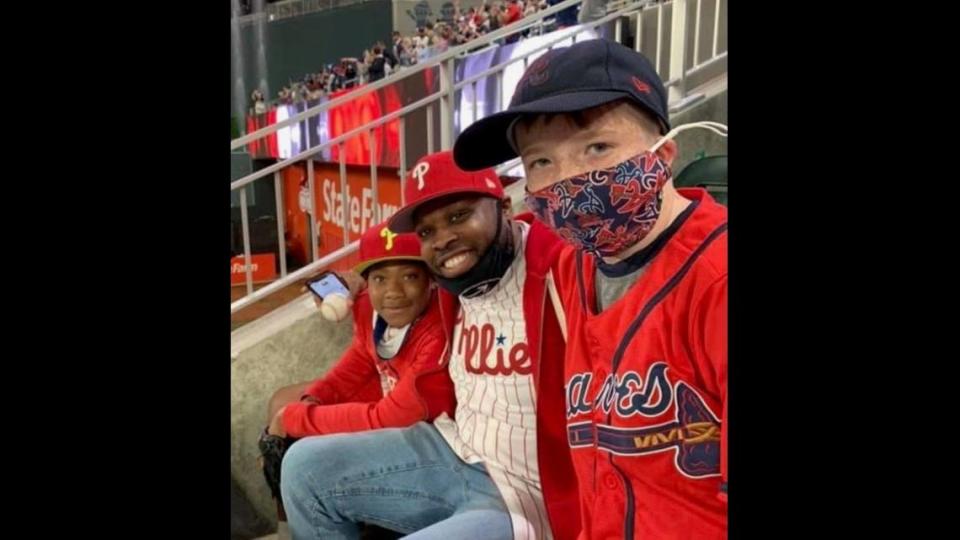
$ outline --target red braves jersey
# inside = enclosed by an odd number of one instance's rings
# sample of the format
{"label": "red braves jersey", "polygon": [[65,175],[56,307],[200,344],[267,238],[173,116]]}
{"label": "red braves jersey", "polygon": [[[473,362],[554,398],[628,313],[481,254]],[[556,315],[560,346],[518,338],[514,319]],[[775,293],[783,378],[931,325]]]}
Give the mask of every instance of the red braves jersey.
{"label": "red braves jersey", "polygon": [[565,376],[567,434],[578,479],[583,526],[580,539],[635,538],[725,538],[727,526],[725,494],[726,468],[727,264],[726,208],[715,203],[704,190],[679,190],[682,195],[698,204],[649,262],[645,271],[624,295],[600,314],[596,310],[594,258],[569,248],[560,256],[559,279],[568,328]]}

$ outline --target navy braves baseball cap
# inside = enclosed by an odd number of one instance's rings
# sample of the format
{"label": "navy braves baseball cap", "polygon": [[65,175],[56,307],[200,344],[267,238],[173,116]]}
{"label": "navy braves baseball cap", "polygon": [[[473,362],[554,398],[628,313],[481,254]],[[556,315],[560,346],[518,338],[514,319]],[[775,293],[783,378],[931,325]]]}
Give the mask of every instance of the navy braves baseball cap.
{"label": "navy braves baseball cap", "polygon": [[517,153],[510,142],[511,132],[515,121],[522,116],[549,113],[566,113],[588,109],[623,98],[632,100],[659,120],[662,134],[670,130],[667,112],[667,93],[654,67],[646,57],[620,44],[603,39],[596,39],[577,43],[571,46],[547,51],[528,67],[518,83],[510,105],[506,110],[479,120],[472,124],[461,133],[454,144],[453,155],[458,166],[468,171],[491,167],[516,157]]}

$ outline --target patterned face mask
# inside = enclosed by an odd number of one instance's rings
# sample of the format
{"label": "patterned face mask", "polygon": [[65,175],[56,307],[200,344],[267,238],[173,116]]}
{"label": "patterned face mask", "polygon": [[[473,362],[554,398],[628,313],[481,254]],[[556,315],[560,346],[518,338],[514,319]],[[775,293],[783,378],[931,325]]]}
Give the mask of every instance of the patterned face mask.
{"label": "patterned face mask", "polygon": [[726,137],[726,125],[711,122],[701,122],[677,127],[646,151],[606,169],[591,171],[568,178],[526,195],[526,204],[536,217],[557,232],[560,236],[580,249],[599,257],[610,257],[637,243],[649,234],[660,215],[663,186],[670,180],[672,173],[668,164],[656,155],[656,150],[678,132],[692,128],[705,128]]}

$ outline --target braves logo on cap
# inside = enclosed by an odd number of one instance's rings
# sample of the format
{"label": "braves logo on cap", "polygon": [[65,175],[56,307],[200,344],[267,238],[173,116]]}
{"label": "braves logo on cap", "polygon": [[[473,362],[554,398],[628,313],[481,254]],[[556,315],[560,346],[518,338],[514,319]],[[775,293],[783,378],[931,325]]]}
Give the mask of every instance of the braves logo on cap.
{"label": "braves logo on cap", "polygon": [[646,94],[650,94],[651,90],[650,85],[642,81],[634,75],[631,79],[634,86],[639,92]]}
{"label": "braves logo on cap", "polygon": [[399,235],[393,232],[385,227],[380,232],[380,237],[385,239],[385,250],[388,251],[393,250],[394,240]]}
{"label": "braves logo on cap", "polygon": [[550,52],[542,55],[527,68],[517,85],[517,89],[511,101],[511,105],[518,101],[521,90],[528,86],[537,87],[549,81],[550,75],[547,69],[550,62],[549,58]]}
{"label": "braves logo on cap", "polygon": [[424,175],[429,171],[430,167],[429,162],[419,162],[410,173],[417,178],[418,182],[418,190],[423,190],[425,186],[424,179]]}

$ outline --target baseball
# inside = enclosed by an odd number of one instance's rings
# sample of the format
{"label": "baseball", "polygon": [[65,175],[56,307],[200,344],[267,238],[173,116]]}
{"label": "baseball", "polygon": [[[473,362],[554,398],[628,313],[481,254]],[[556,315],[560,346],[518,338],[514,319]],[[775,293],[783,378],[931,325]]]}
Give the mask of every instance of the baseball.
{"label": "baseball", "polygon": [[337,294],[330,294],[324,298],[320,306],[321,315],[327,320],[333,322],[338,322],[346,318],[349,313],[349,308],[347,300],[343,295]]}

